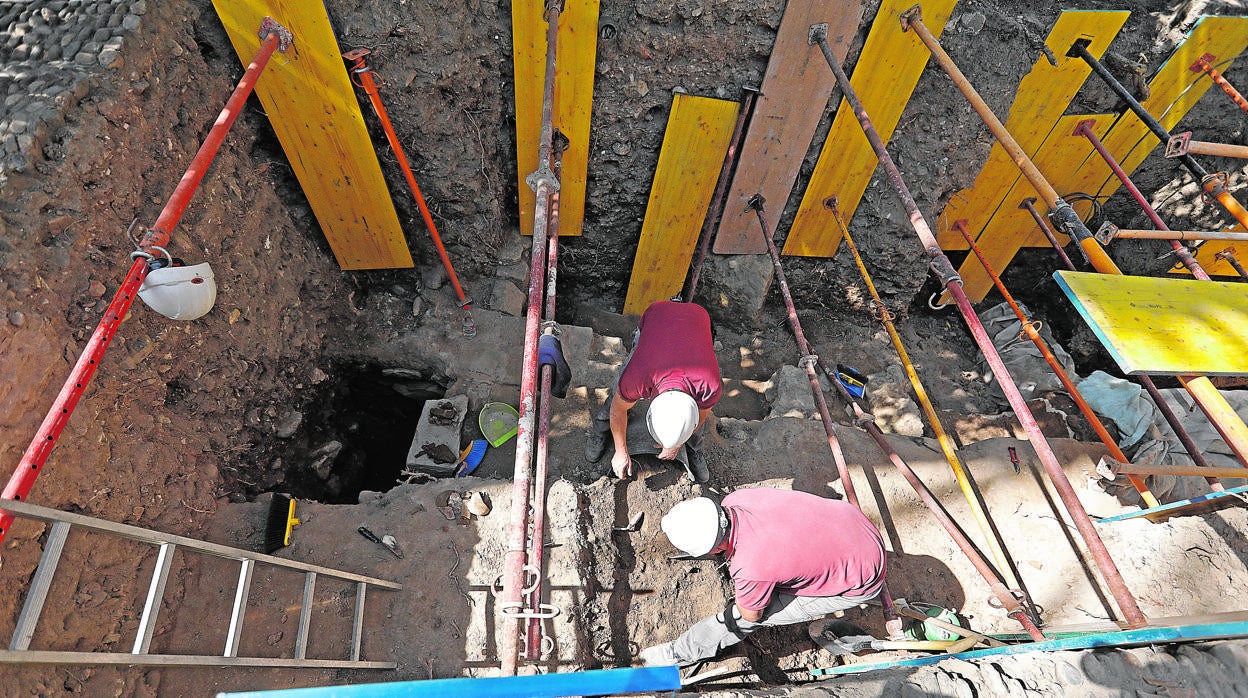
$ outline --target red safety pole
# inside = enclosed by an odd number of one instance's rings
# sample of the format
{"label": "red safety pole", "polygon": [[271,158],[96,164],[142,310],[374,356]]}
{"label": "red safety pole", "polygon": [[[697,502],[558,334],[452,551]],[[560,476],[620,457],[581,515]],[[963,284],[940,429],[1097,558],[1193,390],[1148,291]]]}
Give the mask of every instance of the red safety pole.
{"label": "red safety pole", "polygon": [[553,145],[553,100],[555,85],[555,65],[560,7],[558,2],[546,6],[547,46],[538,163],[538,170],[529,175],[527,182],[535,190],[535,208],[520,392],[520,399],[513,478],[513,493],[508,533],[508,548],[504,559],[503,596],[500,606],[503,621],[499,639],[500,670],[505,677],[517,675],[520,646],[520,618],[523,613],[526,569],[531,569],[527,563],[526,544],[528,540],[530,495],[533,460],[536,401],[538,386],[538,339],[542,317],[547,238],[550,221],[550,199],[559,184],[551,168]]}
{"label": "red safety pole", "polygon": [[[149,271],[149,261],[169,243],[173,231],[216,154],[275,50],[285,51],[292,43],[292,34],[270,18],[266,18],[260,28],[261,43],[259,49],[155,222],[145,233],[136,252],[132,253],[134,260],[127,274],[6,486],[0,498],[20,501],[25,499],[85,390]],[[7,534],[14,518],[10,512],[0,511],[0,542]]]}
{"label": "red safety pole", "polygon": [[462,322],[462,334],[466,337],[473,337],[476,333],[476,326],[471,311],[472,300],[464,292],[427,205],[413,174],[408,160],[383,104],[375,81],[372,76],[372,69],[366,66],[364,58],[369,53],[368,49],[359,48],[342,54],[344,59],[354,62],[351,71],[359,80],[358,84],[367,94],[381,124],[415,200],[428,231],[465,315]]}
{"label": "red safety pole", "polygon": [[1036,200],[1035,196],[1024,199],[1018,207],[1028,211],[1040,228],[1052,246],[1067,268],[1075,271],[1075,267],[1057,237],[1055,232],[1045,218],[1039,213],[1034,204]]}
{"label": "red safety pole", "polygon": [[1213,67],[1214,55],[1205,53],[1188,69],[1194,72],[1203,72],[1210,76],[1212,81],[1222,89],[1240,109],[1248,113],[1248,102],[1240,92],[1218,71]]}
{"label": "red safety pole", "polygon": [[[856,93],[828,44],[826,25],[811,27],[810,43],[818,44],[835,76],[837,82],[859,121],[867,138],[896,190],[912,226],[930,260],[930,269],[954,301],[1029,439],[1036,454],[1118,604],[1130,628],[1145,627],[1147,619],[1140,609],[1051,448],[961,286],[960,277],[938,243]],[[908,15],[912,28],[923,27],[916,15]],[[924,26],[920,37],[926,41],[932,38]]]}
{"label": "red safety pole", "polygon": [[1248,280],[1248,270],[1239,262],[1234,253],[1234,248],[1229,247],[1214,255],[1216,259],[1223,260],[1229,263],[1236,271],[1243,280]]}

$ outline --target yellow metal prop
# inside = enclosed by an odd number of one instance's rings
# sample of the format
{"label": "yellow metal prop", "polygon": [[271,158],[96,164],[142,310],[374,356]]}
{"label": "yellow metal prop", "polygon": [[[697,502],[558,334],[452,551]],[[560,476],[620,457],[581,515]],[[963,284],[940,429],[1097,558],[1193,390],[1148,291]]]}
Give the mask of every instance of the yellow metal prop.
{"label": "yellow metal prop", "polygon": [[640,314],[653,302],[671,297],[681,291],[733,131],[739,107],[736,102],[679,94],[675,94],[654,178],[623,312],[627,314]]}
{"label": "yellow metal prop", "polygon": [[270,16],[294,34],[294,44],[285,54],[275,55],[257,83],[256,92],[279,140],[341,268],[351,270],[413,267],[413,262],[356,97],[322,2],[291,0],[214,0],[213,4],[238,55],[248,62],[259,46],[258,28],[266,16]]}

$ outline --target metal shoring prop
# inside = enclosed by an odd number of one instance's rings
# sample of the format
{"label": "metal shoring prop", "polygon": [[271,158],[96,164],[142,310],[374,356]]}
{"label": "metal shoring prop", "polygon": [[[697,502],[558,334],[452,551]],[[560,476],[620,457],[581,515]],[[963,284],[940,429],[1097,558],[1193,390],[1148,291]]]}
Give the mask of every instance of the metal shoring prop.
{"label": "metal shoring prop", "polygon": [[1238,90],[1215,68],[1213,63],[1216,58],[1211,54],[1205,53],[1188,69],[1194,72],[1203,72],[1209,76],[1213,82],[1225,92],[1240,109],[1248,113],[1248,102]]}
{"label": "metal shoring prop", "polygon": [[[1201,376],[1175,376],[1181,385],[1189,392],[1239,461],[1248,467],[1248,427],[1208,378]],[[1075,130],[1075,134],[1087,137],[1098,153],[1145,211],[1158,228],[1169,229],[1113,157],[1090,129],[1087,121],[1082,121]],[[1208,282],[1210,278],[1180,242],[1171,240],[1170,244],[1175,248],[1176,253],[1196,278]],[[1093,266],[1098,272],[1122,275],[1121,271],[1103,249]],[[1182,156],[1182,161],[1190,167],[1201,167],[1189,156]],[[1099,242],[1093,238],[1080,242],[1086,248],[1090,246],[1100,247]],[[1227,198],[1238,207],[1238,202],[1226,191],[1218,199]],[[1089,57],[1085,47],[1081,52]],[[1159,130],[1161,125],[1152,120]]]}
{"label": "metal shoring prop", "polygon": [[[1066,55],[1082,58],[1093,70],[1150,130],[1158,138],[1164,143],[1171,139],[1172,134],[1159,123],[1111,73],[1093,56],[1087,50],[1085,40],[1077,40]],[[1194,177],[1200,180],[1202,189],[1205,195],[1215,199],[1242,225],[1248,228],[1248,212],[1226,188],[1226,173],[1209,174],[1189,153],[1178,158]]]}
{"label": "metal shoring prop", "polygon": [[[1159,231],[1171,231],[1131,179],[1093,131],[1092,127],[1095,123],[1095,119],[1087,119],[1079,122],[1072,134],[1085,137],[1144,211]],[[1210,280],[1209,276],[1186,247],[1175,239],[1168,239],[1173,251],[1179,259],[1192,273],[1194,277],[1203,280]]]}
{"label": "metal shoring prop", "polygon": [[[746,209],[755,211],[773,265],[786,307],[789,322],[800,354],[798,365],[805,370],[811,387],[812,394],[824,428],[830,450],[848,501],[861,510],[844,455],[815,367],[818,360],[805,337],[781,264],[779,254],[766,223],[764,216],[765,198],[756,193],[748,200]],[[886,626],[892,639],[902,636],[902,624],[891,595],[885,585],[880,594]]]}
{"label": "metal shoring prop", "polygon": [[1020,203],[1019,208],[1023,208],[1029,212],[1064,263],[1067,268],[1075,271],[1075,266],[1065,251],[1048,221],[1038,212],[1034,205],[1035,197],[1029,197]]}
{"label": "metal shoring prop", "polygon": [[1229,247],[1215,255],[1215,259],[1224,260],[1234,268],[1241,278],[1248,280],[1248,270],[1239,262],[1234,253],[1234,249]]}
{"label": "metal shoring prop", "polygon": [[560,0],[549,0],[546,5],[547,45],[538,163],[538,168],[525,179],[535,193],[535,204],[520,395],[513,479],[513,493],[503,576],[503,597],[498,609],[503,619],[499,646],[500,668],[504,676],[516,676],[520,645],[520,617],[515,614],[523,608],[522,596],[525,589],[526,549],[528,538],[530,489],[534,443],[535,404],[538,374],[538,343],[543,305],[544,279],[550,199],[559,184],[550,166],[553,149],[553,104],[558,20],[561,9]]}
{"label": "metal shoring prop", "polygon": [[1166,144],[1165,158],[1177,158],[1186,154],[1207,155],[1240,159],[1248,159],[1248,146],[1191,140],[1191,131],[1174,134]]}
{"label": "metal shoring prop", "polygon": [[961,286],[961,280],[949,259],[941,249],[930,227],[924,218],[843,69],[836,60],[827,42],[826,29],[816,31],[817,25],[811,29],[810,42],[818,44],[835,76],[837,82],[861,124],[867,138],[895,188],[912,226],[930,260],[930,268],[953,299],[1024,430],[1027,434],[1039,459],[1117,602],[1130,627],[1143,627],[1147,622],[1062,468],[1030,411]]}
{"label": "metal shoring prop", "polygon": [[702,267],[710,248],[716,225],[722,214],[724,197],[730,180],[735,169],[739,147],[746,130],[746,126],[760,92],[755,87],[743,87],[745,94],[724,161],[722,165],[717,184],[703,224],[698,251],[683,296],[685,300],[692,302],[699,282]]}
{"label": "metal shoring prop", "polygon": [[1199,466],[1171,465],[1137,465],[1130,463],[1115,462],[1108,466],[1111,473],[1115,475],[1121,474],[1186,476],[1207,478],[1211,477],[1243,478],[1248,475],[1242,467],[1215,467],[1203,468]]}
{"label": "metal shoring prop", "polygon": [[[21,501],[25,500],[58,440],[151,268],[149,264],[154,255],[169,245],[172,234],[225,138],[275,51],[285,52],[293,43],[292,33],[267,16],[259,29],[260,46],[155,222],[145,233],[132,257],[132,265],[82,352],[3,491],[0,498]],[[0,542],[6,536],[14,519],[11,513],[0,510]]]}
{"label": "metal shoring prop", "polygon": [[[1208,463],[1165,398],[1148,375],[1141,374],[1134,377],[1148,393],[1151,399],[1184,448],[1190,458],[1200,467],[1210,467]],[[1035,199],[1026,199],[1022,204],[1031,214],[1041,228],[1045,231],[1054,247],[1061,253],[1060,244],[1049,227],[1048,223],[1038,212],[1032,203]],[[1062,257],[1068,270],[1076,271],[1075,266],[1063,252]],[[1216,491],[1223,491],[1220,483],[1211,483],[1211,487]]]}
{"label": "metal shoring prop", "polygon": [[373,70],[365,64],[365,57],[370,51],[361,48],[344,53],[342,58],[355,62],[349,72],[359,80],[358,84],[367,94],[420,211],[421,215],[464,313],[461,331],[464,337],[475,337],[476,325],[471,310],[472,300],[463,289],[420,189],[411,170],[409,162],[380,97],[378,88],[372,76]]}
{"label": "metal shoring prop", "polygon": [[[956,447],[945,429],[892,321],[892,315],[887,309],[877,290],[846,224],[841,217],[835,197],[831,197],[824,202],[831,212],[873,301],[878,318],[884,326],[896,351],[923,412],[937,439],[942,451],[990,549],[997,564],[998,573],[1006,585],[1013,589],[1022,589],[1013,561],[1006,552],[1004,544],[995,526],[988,517],[985,505],[970,472],[966,469],[957,453]],[[836,380],[834,375],[829,375],[830,379]],[[822,366],[827,374],[827,366]]]}
{"label": "metal shoring prop", "polygon": [[[1023,332],[1039,351],[1108,451],[1111,457],[1120,462],[1126,463],[1130,461],[1079,391],[1056,357],[1040,335],[1037,326],[1023,311],[969,233],[963,220],[954,221],[953,227],[961,234],[992,280],[995,286],[1009,305],[1022,326]],[[1152,493],[1143,478],[1128,474],[1128,479],[1140,495],[1147,509],[1161,505]]]}
{"label": "metal shoring prop", "polygon": [[[543,635],[541,624],[544,617],[550,613],[558,613],[558,608],[542,603],[544,582],[545,527],[549,453],[548,445],[549,437],[553,367],[547,364],[540,366],[540,401],[535,471],[533,480],[532,517],[528,562],[536,577],[527,596],[527,612],[531,613],[525,633],[525,656],[528,661],[540,661],[543,651],[542,643]],[[558,335],[558,328],[555,322],[559,210],[559,191],[557,187],[550,197],[549,232],[547,252],[544,314],[547,320],[542,323],[543,334]],[[561,181],[562,156],[568,140],[557,131],[554,140],[554,173],[557,180]]]}
{"label": "metal shoring prop", "polygon": [[[996,139],[1011,156],[1032,185],[1050,207],[1049,217],[1058,229],[1075,239],[1094,269],[1102,273],[1122,274],[1121,270],[1094,237],[1069,203],[1061,199],[1004,126],[991,111],[923,23],[920,9],[917,5],[902,16],[903,27],[914,31],[991,131]],[[1178,376],[1178,380],[1191,395],[1241,462],[1248,464],[1248,428],[1209,380],[1203,376],[1189,377]],[[1164,140],[1168,135],[1155,120],[1135,102],[1135,106],[1157,129],[1156,133]],[[1240,206],[1224,187],[1216,197],[1226,205]],[[1080,39],[1071,50],[1071,54],[1082,54],[1088,60],[1095,62]],[[1122,86],[1116,82],[1120,97],[1134,101]],[[1189,156],[1184,156],[1183,161],[1196,169],[1200,166]],[[1215,177],[1205,177],[1205,183],[1215,181]],[[1248,210],[1243,214],[1248,221]],[[1105,68],[1096,63],[1102,72]]]}
{"label": "metal shoring prop", "polygon": [[1112,238],[1135,239],[1147,239],[1177,241],[1195,240],[1248,242],[1248,233],[1233,231],[1183,231],[1167,230],[1123,229],[1113,226],[1109,228],[1109,234]]}

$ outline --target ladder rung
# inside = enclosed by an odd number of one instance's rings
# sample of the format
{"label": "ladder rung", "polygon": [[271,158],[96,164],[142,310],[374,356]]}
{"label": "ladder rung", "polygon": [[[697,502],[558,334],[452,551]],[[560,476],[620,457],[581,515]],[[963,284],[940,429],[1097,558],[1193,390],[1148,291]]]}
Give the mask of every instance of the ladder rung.
{"label": "ladder rung", "polygon": [[350,657],[351,661],[359,661],[364,618],[364,612],[367,584],[364,582],[357,582],[357,589],[353,628],[352,631],[352,647]]}
{"label": "ladder rung", "polygon": [[55,522],[49,535],[9,645],[10,650],[20,651],[28,649],[40,616],[67,538],[71,525],[65,522]]}
{"label": "ladder rung", "polygon": [[159,611],[176,546],[172,543],[161,544],[153,572],[132,654],[144,654],[148,653],[155,628],[157,615]]}
{"label": "ladder rung", "polygon": [[295,650],[295,658],[301,660],[306,659],[306,650],[309,634],[311,613],[316,581],[316,572],[306,572]]}
{"label": "ladder rung", "polygon": [[240,571],[225,649],[223,657],[237,657],[247,602],[255,564],[255,560],[249,558],[241,561]]}

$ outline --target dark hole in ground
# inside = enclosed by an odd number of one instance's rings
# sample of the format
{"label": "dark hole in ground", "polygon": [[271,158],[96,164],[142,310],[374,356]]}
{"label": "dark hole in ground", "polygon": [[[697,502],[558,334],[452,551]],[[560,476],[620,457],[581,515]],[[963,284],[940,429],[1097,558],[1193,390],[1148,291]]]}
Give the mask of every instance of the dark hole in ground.
{"label": "dark hole in ground", "polygon": [[424,402],[445,396],[445,384],[424,376],[422,371],[407,369],[384,369],[375,365],[343,364],[332,373],[333,379],[322,385],[320,398],[310,401],[311,406],[304,418],[304,433],[290,453],[284,482],[277,488],[295,497],[335,504],[356,503],[361,490],[386,491],[392,488],[405,465],[408,451]]}

